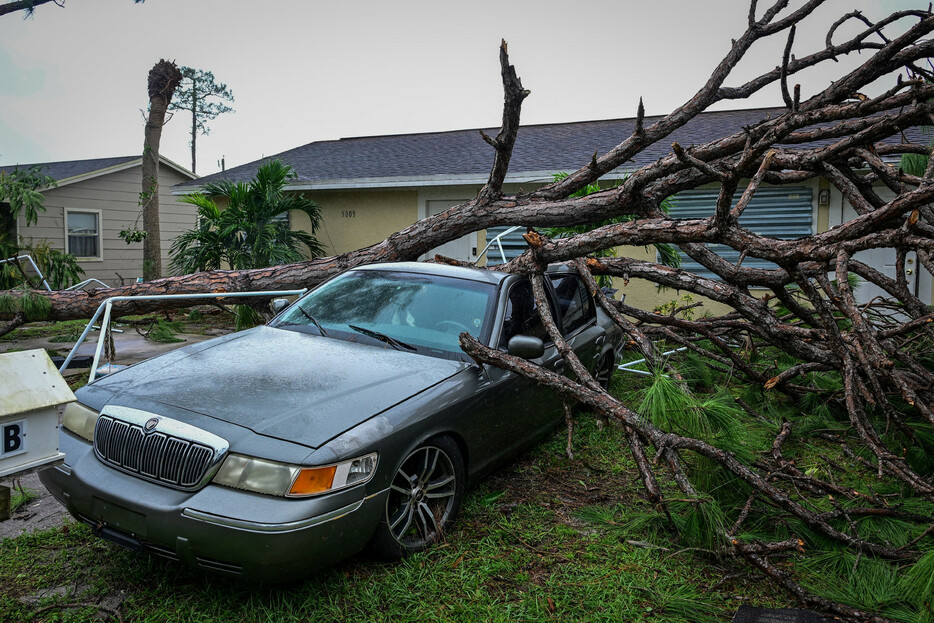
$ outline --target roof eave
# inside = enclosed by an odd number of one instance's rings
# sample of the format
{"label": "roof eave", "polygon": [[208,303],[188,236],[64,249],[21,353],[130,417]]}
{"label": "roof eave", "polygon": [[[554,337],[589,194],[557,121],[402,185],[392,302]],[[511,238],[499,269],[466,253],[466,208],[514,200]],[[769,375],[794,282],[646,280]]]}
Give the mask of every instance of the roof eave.
{"label": "roof eave", "polygon": [[[485,185],[489,178],[484,174],[441,174],[435,175],[355,178],[342,178],[322,180],[297,180],[286,185],[285,189],[293,191],[349,190],[364,190],[379,189]],[[530,171],[507,174],[505,184],[518,184],[529,183],[544,184],[554,180],[554,171]],[[201,191],[201,187],[193,185],[175,185],[172,190],[173,194],[183,195]],[[628,173],[624,171],[614,171],[600,179],[621,179]]]}
{"label": "roof eave", "polygon": [[[53,187],[44,188],[43,191],[76,183],[97,177],[126,170],[138,166],[142,166],[142,156],[114,165],[56,181],[56,185]],[[160,155],[160,163],[166,165],[180,173],[192,179],[197,179],[196,175],[165,157]]]}

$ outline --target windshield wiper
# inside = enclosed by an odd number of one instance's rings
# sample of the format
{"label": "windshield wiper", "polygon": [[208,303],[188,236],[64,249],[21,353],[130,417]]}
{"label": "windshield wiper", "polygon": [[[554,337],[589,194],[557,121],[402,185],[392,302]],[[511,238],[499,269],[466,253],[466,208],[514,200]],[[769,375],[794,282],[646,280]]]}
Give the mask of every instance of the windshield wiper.
{"label": "windshield wiper", "polygon": [[398,350],[404,348],[411,351],[417,351],[416,347],[379,332],[370,329],[348,324],[347,326],[353,330],[369,337],[376,339],[396,348]]}
{"label": "windshield wiper", "polygon": [[308,312],[300,306],[298,306],[299,311],[307,318],[312,322],[322,336],[329,337],[327,333],[316,319]]}

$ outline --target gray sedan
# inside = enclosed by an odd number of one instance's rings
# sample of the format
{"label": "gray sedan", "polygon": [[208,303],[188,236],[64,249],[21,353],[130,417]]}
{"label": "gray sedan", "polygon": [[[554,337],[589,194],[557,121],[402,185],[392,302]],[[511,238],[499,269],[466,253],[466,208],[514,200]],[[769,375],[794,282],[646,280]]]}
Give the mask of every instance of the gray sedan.
{"label": "gray sedan", "polygon": [[[377,554],[394,560],[440,541],[456,517],[466,486],[548,433],[563,415],[562,403],[553,394],[522,377],[472,362],[459,348],[458,336],[465,331],[485,343],[560,370],[564,365],[545,332],[527,278],[493,271],[416,263],[364,266],[341,274],[296,301],[267,325],[179,349],[94,381],[76,392],[78,401],[64,412],[61,448],[67,454],[64,464],[41,474],[42,482],[75,517],[93,527],[94,534],[120,544],[212,571],[266,581],[290,580],[349,556],[370,544]],[[596,307],[580,277],[564,269],[547,274],[549,302],[567,340],[603,384],[608,384],[622,340],[621,331]]]}

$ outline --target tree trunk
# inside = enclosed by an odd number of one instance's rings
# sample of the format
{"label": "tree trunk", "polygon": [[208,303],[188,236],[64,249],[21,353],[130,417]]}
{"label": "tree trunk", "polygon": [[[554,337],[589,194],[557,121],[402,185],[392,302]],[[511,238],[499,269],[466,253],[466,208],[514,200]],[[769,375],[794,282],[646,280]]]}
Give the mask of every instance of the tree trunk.
{"label": "tree trunk", "polygon": [[10,2],[0,5],[0,16],[22,10],[27,12],[27,16],[33,11],[36,6],[53,1],[54,0],[15,0],[17,1]]}
{"label": "tree trunk", "polygon": [[142,183],[141,198],[144,230],[148,233],[144,239],[143,254],[143,278],[147,281],[160,278],[162,274],[161,257],[161,236],[159,218],[159,150],[162,130],[165,120],[166,110],[174,92],[182,79],[182,75],[174,62],[159,60],[148,74],[148,92],[150,100],[149,112],[145,127],[145,134],[142,158]]}
{"label": "tree trunk", "polygon": [[191,160],[192,164],[191,169],[192,173],[196,173],[196,147],[197,125],[197,83],[193,79],[192,84],[192,95],[191,99],[192,113],[191,140]]}

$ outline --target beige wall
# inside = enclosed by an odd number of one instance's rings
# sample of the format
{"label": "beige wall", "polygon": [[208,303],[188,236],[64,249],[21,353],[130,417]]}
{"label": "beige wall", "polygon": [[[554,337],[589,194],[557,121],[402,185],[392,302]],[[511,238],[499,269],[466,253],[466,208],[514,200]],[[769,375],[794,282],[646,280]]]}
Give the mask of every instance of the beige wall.
{"label": "beige wall", "polygon": [[[916,294],[921,301],[934,305],[934,276],[923,267],[911,253],[906,269],[910,269],[916,280]],[[874,267],[890,277],[895,278],[895,251],[891,249],[870,249],[857,253],[854,257]],[[855,217],[856,213],[839,192],[833,189],[831,193],[831,199],[828,217],[828,223],[831,228]],[[857,300],[861,302],[867,302],[876,295],[888,296],[883,290],[871,284],[864,284],[856,290]],[[891,190],[877,182],[873,188],[880,198],[886,201],[892,200],[895,195]]]}
{"label": "beige wall", "polygon": [[[46,241],[54,248],[65,250],[65,209],[99,211],[102,231],[101,260],[79,260],[79,264],[85,272],[85,278],[96,278],[112,286],[121,285],[117,273],[129,283],[142,276],[142,242],[128,244],[117,235],[121,230],[133,228],[140,210],[138,203],[141,189],[141,166],[132,168],[57,187],[44,192],[45,212],[41,213],[36,224],[26,228],[24,216],[20,215],[17,225],[18,235],[28,242]],[[160,225],[162,241],[163,271],[168,274],[168,253],[172,240],[181,232],[195,225],[195,207],[181,203],[171,193],[171,186],[190,179],[163,164],[160,168]],[[142,229],[141,217],[136,227]]]}
{"label": "beige wall", "polygon": [[[328,254],[340,254],[380,242],[389,235],[417,221],[417,193],[413,190],[361,190],[357,191],[305,191],[305,196],[313,200],[321,207],[322,225],[316,233],[317,240],[326,247]],[[311,231],[308,217],[303,213],[293,211],[291,225],[293,229]]]}

